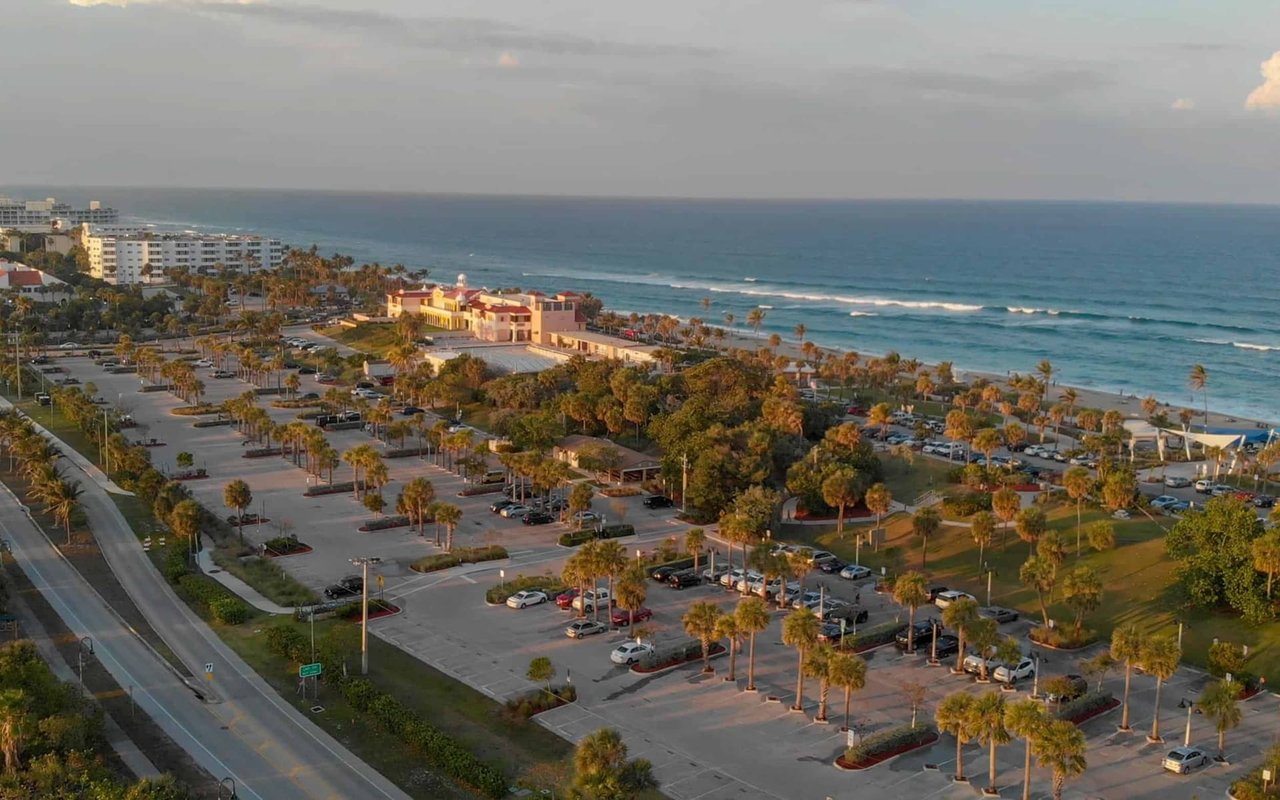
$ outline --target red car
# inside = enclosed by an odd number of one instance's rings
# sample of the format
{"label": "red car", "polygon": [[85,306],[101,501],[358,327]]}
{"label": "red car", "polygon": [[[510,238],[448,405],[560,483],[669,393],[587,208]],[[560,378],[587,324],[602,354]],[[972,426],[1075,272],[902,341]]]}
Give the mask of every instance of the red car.
{"label": "red car", "polygon": [[561,609],[567,609],[571,608],[573,601],[579,594],[579,589],[572,588],[556,596],[555,601],[556,605]]}
{"label": "red car", "polygon": [[855,405],[853,406],[848,406],[846,410],[846,414],[856,416],[867,416],[868,412],[867,408]]}
{"label": "red car", "polygon": [[[615,606],[612,610],[610,620],[614,627],[621,627],[629,625],[632,618],[629,610]],[[634,621],[638,623],[651,619],[653,615],[652,611],[645,606],[635,611],[634,617]]]}

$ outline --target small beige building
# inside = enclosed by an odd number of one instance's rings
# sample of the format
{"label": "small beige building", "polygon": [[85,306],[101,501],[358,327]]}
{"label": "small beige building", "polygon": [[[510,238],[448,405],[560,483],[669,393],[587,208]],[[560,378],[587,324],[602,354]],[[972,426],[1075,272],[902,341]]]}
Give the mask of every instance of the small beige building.
{"label": "small beige building", "polygon": [[563,439],[552,450],[553,457],[565,462],[575,469],[598,473],[615,482],[639,482],[656,479],[661,475],[661,463],[652,456],[619,445],[605,438],[577,435],[571,435]]}

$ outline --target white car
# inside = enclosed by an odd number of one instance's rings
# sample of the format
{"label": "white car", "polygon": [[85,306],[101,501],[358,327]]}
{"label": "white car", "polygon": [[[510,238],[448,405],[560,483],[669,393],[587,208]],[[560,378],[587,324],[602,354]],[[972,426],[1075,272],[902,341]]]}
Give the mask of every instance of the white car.
{"label": "white car", "polygon": [[197,368],[208,368],[213,366],[212,360],[206,358],[204,359],[200,359],[194,362],[194,366]]}
{"label": "white car", "polygon": [[580,611],[589,612],[593,611],[597,602],[607,602],[610,598],[609,589],[590,589],[582,594],[574,598],[572,602],[572,609]]}
{"label": "white car", "polygon": [[572,515],[570,519],[574,522],[580,525],[589,522],[593,522],[599,520],[600,516],[591,511],[580,511]]}
{"label": "white car", "polygon": [[749,592],[754,584],[763,583],[763,577],[760,573],[752,571],[747,571],[741,578],[734,583],[734,588],[740,592]]}
{"label": "white car", "polygon": [[[983,657],[978,654],[972,653],[965,656],[962,662],[962,668],[964,672],[969,674],[980,675],[982,671]],[[991,675],[998,667],[1004,666],[1002,662],[994,658],[990,658],[986,660],[987,675]]]}
{"label": "white car", "polygon": [[741,568],[734,568],[720,576],[719,583],[726,588],[737,587],[738,583],[745,577],[746,571]]}
{"label": "white car", "polygon": [[1192,483],[1189,478],[1178,476],[1166,476],[1164,479],[1164,486],[1171,488],[1183,488],[1190,487]]}
{"label": "white car", "polygon": [[498,513],[504,518],[518,518],[534,510],[527,506],[519,504],[503,507]]}
{"label": "white car", "polygon": [[522,609],[528,606],[540,604],[547,602],[548,598],[546,594],[540,591],[530,590],[524,590],[510,596],[506,601],[506,605],[511,608]]}
{"label": "white car", "polygon": [[75,349],[81,347],[81,344],[71,341],[67,341],[69,342],[64,342],[59,345],[59,348],[66,350]]}
{"label": "white car", "polygon": [[613,663],[620,665],[630,665],[638,662],[644,657],[653,653],[654,649],[651,645],[637,642],[627,642],[620,645],[611,652],[610,658]]}
{"label": "white car", "polygon": [[1010,684],[1035,676],[1035,664],[1032,659],[1024,657],[1016,664],[1012,666],[1003,664],[995,669],[992,678],[997,682]]}
{"label": "white car", "polygon": [[1024,451],[1024,455],[1030,456],[1043,457],[1045,456],[1045,449],[1039,445],[1028,445]]}
{"label": "white car", "polygon": [[1151,499],[1150,501],[1151,506],[1158,509],[1163,509],[1170,505],[1179,502],[1179,498],[1168,495],[1164,495]]}
{"label": "white car", "polygon": [[934,603],[938,608],[943,609],[948,607],[961,599],[968,599],[976,602],[976,598],[972,595],[962,591],[954,590],[948,590],[939,593],[935,599]]}
{"label": "white car", "polygon": [[855,564],[850,564],[842,568],[839,574],[840,577],[847,580],[859,580],[871,577],[872,571],[868,568],[864,566]]}
{"label": "white car", "polygon": [[1179,747],[1169,752],[1162,762],[1163,769],[1180,774],[1186,774],[1196,767],[1208,765],[1210,761],[1210,757],[1198,748],[1188,747]]}

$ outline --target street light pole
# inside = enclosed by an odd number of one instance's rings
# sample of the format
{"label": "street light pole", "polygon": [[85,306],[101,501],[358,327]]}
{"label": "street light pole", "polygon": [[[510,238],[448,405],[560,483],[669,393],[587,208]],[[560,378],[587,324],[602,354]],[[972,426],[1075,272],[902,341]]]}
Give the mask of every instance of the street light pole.
{"label": "street light pole", "polygon": [[94,645],[92,637],[85,637],[80,638],[77,656],[78,656],[78,671],[79,681],[82,691],[84,687],[83,672],[84,658],[86,647],[89,655],[94,655]]}
{"label": "street light pole", "polygon": [[1192,701],[1186,701],[1187,705],[1187,716],[1184,737],[1184,746],[1189,747],[1191,740],[1192,714],[1195,703]]}
{"label": "street light pole", "polygon": [[368,612],[368,568],[370,564],[380,563],[381,559],[377,557],[361,557],[351,559],[350,563],[362,567],[362,610],[361,633],[361,675],[368,675],[368,649],[367,634]]}

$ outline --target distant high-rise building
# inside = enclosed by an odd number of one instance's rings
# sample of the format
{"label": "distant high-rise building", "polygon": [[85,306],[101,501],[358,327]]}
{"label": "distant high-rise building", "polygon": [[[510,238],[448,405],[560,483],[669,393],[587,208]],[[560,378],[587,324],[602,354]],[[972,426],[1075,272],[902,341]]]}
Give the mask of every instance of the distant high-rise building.
{"label": "distant high-rise building", "polygon": [[0,229],[27,232],[47,232],[55,228],[69,228],[86,223],[113,224],[118,221],[118,210],[102,206],[99,201],[90,201],[88,208],[76,209],[53,198],[31,201],[16,200],[0,196]]}
{"label": "distant high-rise building", "polygon": [[280,267],[285,254],[285,246],[278,240],[249,235],[200,234],[189,232],[126,231],[117,229],[111,233],[100,233],[91,225],[85,227],[81,238],[89,259],[89,271],[92,276],[117,285],[163,282],[165,269],[185,268],[194,273],[213,273],[220,267],[247,272]]}

